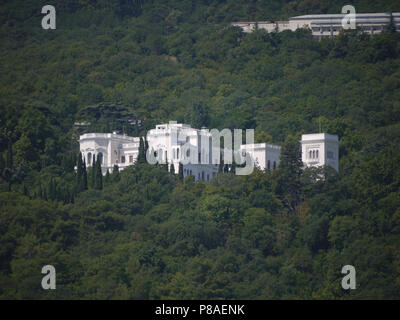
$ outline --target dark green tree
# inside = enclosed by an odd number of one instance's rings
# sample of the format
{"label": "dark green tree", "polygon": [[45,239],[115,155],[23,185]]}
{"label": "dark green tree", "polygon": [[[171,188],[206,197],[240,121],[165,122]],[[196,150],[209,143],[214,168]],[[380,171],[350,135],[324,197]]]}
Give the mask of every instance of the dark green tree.
{"label": "dark green tree", "polygon": [[117,182],[121,179],[120,178],[119,168],[117,164],[115,164],[113,168],[112,176],[112,180],[115,182]]}
{"label": "dark green tree", "polygon": [[102,174],[101,163],[101,158],[100,160],[98,156],[94,170],[95,181],[94,188],[100,190],[102,190],[103,187],[103,183],[102,178],[103,178]]}
{"label": "dark green tree", "polygon": [[174,163],[173,165],[172,161],[169,167],[169,172],[174,174],[175,172]]}
{"label": "dark green tree", "polygon": [[83,185],[83,190],[87,190],[88,188],[88,177],[87,172],[86,161],[84,158],[83,165],[82,173]]}
{"label": "dark green tree", "polygon": [[77,192],[82,192],[80,191],[84,190],[83,177],[84,176],[83,169],[82,156],[81,151],[78,156],[77,163],[76,183],[76,188]]}
{"label": "dark green tree", "polygon": [[93,158],[92,165],[90,169],[90,187],[92,188],[96,188],[96,158],[95,154],[93,154]]}
{"label": "dark green tree", "polygon": [[137,161],[137,163],[141,164],[146,163],[146,157],[145,142],[144,142],[142,137],[140,137],[139,150]]}
{"label": "dark green tree", "polygon": [[104,181],[106,184],[110,183],[110,174],[109,169],[107,169],[106,174],[104,180]]}
{"label": "dark green tree", "polygon": [[179,167],[178,178],[179,181],[183,182],[184,178],[183,169],[183,165],[180,161],[179,163]]}
{"label": "dark green tree", "polygon": [[281,151],[281,155],[279,167],[274,173],[275,178],[275,191],[284,199],[286,204],[291,212],[299,213],[298,209],[298,205],[300,201],[301,183],[302,168],[303,166],[301,158],[301,153],[299,141],[296,137],[289,135],[282,146]]}

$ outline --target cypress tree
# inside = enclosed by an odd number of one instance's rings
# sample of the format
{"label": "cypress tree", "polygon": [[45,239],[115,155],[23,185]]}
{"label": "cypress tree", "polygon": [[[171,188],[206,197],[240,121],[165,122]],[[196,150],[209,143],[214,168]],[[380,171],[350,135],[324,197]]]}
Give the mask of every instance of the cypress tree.
{"label": "cypress tree", "polygon": [[141,164],[146,162],[146,157],[145,144],[142,137],[140,137],[139,150],[139,152],[137,161],[140,165]]}
{"label": "cypress tree", "polygon": [[98,159],[97,163],[96,161],[95,174],[95,188],[99,190],[102,190],[103,186],[102,179],[102,172],[101,168],[100,159]]}
{"label": "cypress tree", "polygon": [[107,185],[110,181],[110,173],[108,168],[107,170],[104,181],[105,181],[105,182]]}
{"label": "cypress tree", "polygon": [[96,164],[95,153],[93,156],[93,162],[90,172],[91,174],[90,179],[91,183],[90,187],[92,188],[96,188]]}
{"label": "cypress tree", "polygon": [[120,176],[119,169],[118,165],[115,164],[113,168],[113,172],[112,174],[114,183],[115,182],[116,182],[120,180]]}
{"label": "cypress tree", "polygon": [[279,166],[279,171],[275,174],[277,175],[276,192],[284,197],[285,201],[288,205],[290,210],[299,214],[298,207],[300,200],[301,181],[302,169],[303,164],[301,158],[301,152],[298,140],[292,136],[288,136],[283,145],[281,151],[281,160]]}
{"label": "cypress tree", "polygon": [[169,170],[170,173],[175,174],[175,168],[173,163],[171,162]]}
{"label": "cypress tree", "polygon": [[77,169],[76,184],[76,188],[77,192],[83,191],[82,190],[82,186],[83,171],[82,160],[82,155],[80,151],[77,162]]}
{"label": "cypress tree", "polygon": [[180,181],[183,181],[184,177],[183,170],[183,165],[180,161],[179,164],[179,168],[178,177]]}
{"label": "cypress tree", "polygon": [[83,181],[83,190],[87,190],[88,188],[88,182],[87,178],[88,180],[87,171],[85,158],[83,162],[83,167],[82,171],[83,171],[82,177]]}
{"label": "cypress tree", "polygon": [[147,152],[149,148],[149,147],[146,135],[144,137],[144,146],[145,156]]}

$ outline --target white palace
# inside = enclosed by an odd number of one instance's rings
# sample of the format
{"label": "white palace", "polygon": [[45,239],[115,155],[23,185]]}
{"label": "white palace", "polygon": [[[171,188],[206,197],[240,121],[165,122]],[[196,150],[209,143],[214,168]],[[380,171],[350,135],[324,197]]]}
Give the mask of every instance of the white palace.
{"label": "white palace", "polygon": [[[281,32],[287,30],[295,31],[301,28],[309,29],[312,31],[312,35],[317,38],[337,36],[343,28],[342,25],[342,19],[345,18],[346,14],[314,14],[312,15],[305,15],[292,17],[287,20],[289,21],[269,21],[235,22],[230,25],[240,27],[244,32],[248,33],[253,31],[257,28],[266,30],[268,32]],[[365,33],[372,34],[370,35],[381,33],[389,24],[392,18],[397,31],[400,31],[400,13],[357,13],[355,16],[356,27],[361,29]]]}
{"label": "white palace", "polygon": [[[147,136],[148,149],[160,163],[174,164],[175,174],[179,172],[179,162],[183,164],[183,176],[193,175],[196,181],[200,180],[207,181],[216,176],[218,172],[220,155],[225,156],[227,150],[212,146],[212,133],[207,128],[197,129],[193,128],[189,125],[171,122],[167,124],[160,124],[148,131]],[[121,170],[135,163],[139,153],[140,138],[115,133],[89,133],[81,135],[79,140],[81,152],[88,166],[92,166],[93,156],[101,160],[102,172],[112,171],[115,164]],[[324,133],[317,134],[304,134],[301,139],[302,159],[305,166],[318,166],[329,165],[338,171],[339,153],[338,136]],[[264,143],[257,144],[242,144],[239,149],[242,159],[249,155],[253,164],[262,170],[273,170],[279,167],[281,146]]]}

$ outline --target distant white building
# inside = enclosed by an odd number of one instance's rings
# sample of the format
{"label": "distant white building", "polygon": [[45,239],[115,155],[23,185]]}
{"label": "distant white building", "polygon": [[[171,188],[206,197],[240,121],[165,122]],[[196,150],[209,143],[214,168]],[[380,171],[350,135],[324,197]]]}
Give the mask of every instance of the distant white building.
{"label": "distant white building", "polygon": [[[249,22],[235,22],[230,25],[241,27],[244,32],[248,33],[253,31],[257,28],[266,30],[268,32],[279,32],[287,30],[296,31],[297,29],[304,28],[312,30],[312,35],[317,38],[337,36],[342,29],[342,20],[347,14],[316,14],[314,15],[305,15],[292,17],[287,21],[271,21]],[[370,34],[376,34],[381,33],[384,29],[389,24],[392,16],[397,31],[400,31],[400,13],[355,13],[356,27],[360,28],[363,32]]]}
{"label": "distant white building", "polygon": [[207,129],[196,129],[187,124],[169,123],[157,125],[155,129],[148,130],[147,138],[149,150],[152,150],[160,163],[174,164],[174,168],[176,175],[179,171],[179,163],[183,162],[183,174],[185,178],[188,175],[193,175],[196,181],[200,180],[207,181],[216,176],[218,172],[218,158],[215,158],[217,152],[212,150],[212,137],[210,133]]}
{"label": "distant white building", "polygon": [[[193,175],[196,181],[209,181],[218,174],[219,160],[221,155],[229,151],[212,147],[212,134],[207,128],[195,129],[189,125],[172,122],[158,125],[153,129],[149,130],[147,136],[148,148],[158,162],[162,164],[168,164],[169,169],[173,163],[175,173],[179,173],[179,162],[183,164],[183,176]],[[101,160],[102,174],[113,170],[114,165],[118,165],[120,171],[136,162],[139,152],[140,138],[115,133],[89,133],[81,135],[79,140],[81,153],[88,167],[92,165],[94,157]],[[323,133],[302,135],[301,145],[303,163],[307,166],[317,166],[330,165],[338,171],[338,159],[339,153],[337,136]],[[239,151],[242,158],[249,156],[256,167],[262,170],[274,170],[279,166],[280,160],[281,146],[263,143],[241,145]]]}
{"label": "distant white building", "polygon": [[264,143],[260,143],[258,144],[246,144],[241,146],[242,157],[245,157],[246,153],[250,155],[253,160],[255,166],[261,170],[265,170],[267,169],[271,171],[275,169],[279,166],[280,158],[281,147],[280,146]]}
{"label": "distant white building", "polygon": [[337,135],[333,135],[325,133],[317,133],[315,134],[303,134],[301,139],[302,159],[304,165],[309,167],[310,166],[318,167],[321,166],[329,166],[333,167],[337,171],[339,171],[339,140]]}
{"label": "distant white building", "polygon": [[105,174],[108,168],[111,172],[115,164],[119,166],[120,170],[134,163],[138,155],[139,145],[139,137],[131,137],[126,135],[122,135],[115,133],[89,133],[81,135],[79,140],[82,156],[85,160],[87,166],[92,166],[94,156],[97,160],[100,156],[101,161],[102,173]]}

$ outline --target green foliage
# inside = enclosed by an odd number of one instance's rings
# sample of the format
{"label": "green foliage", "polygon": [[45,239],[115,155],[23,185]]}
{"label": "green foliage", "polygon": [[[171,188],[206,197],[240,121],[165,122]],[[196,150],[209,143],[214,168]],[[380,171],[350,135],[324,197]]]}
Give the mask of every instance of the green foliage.
{"label": "green foliage", "polygon": [[[279,19],[295,15],[326,12],[339,13],[344,1],[164,1],[54,1],[57,11],[57,30],[45,33],[40,26],[39,1],[16,1],[3,2],[0,8],[2,42],[0,84],[0,299],[356,299],[398,299],[400,295],[400,167],[400,57],[399,34],[388,31],[372,37],[350,30],[335,38],[316,41],[307,30],[269,34],[261,30],[246,34],[228,24],[234,21]],[[282,164],[274,172],[255,170],[251,176],[239,177],[234,174],[235,167],[221,163],[218,176],[209,182],[194,182],[194,176],[184,178],[181,164],[178,178],[163,169],[146,164],[147,141],[141,139],[138,162],[120,173],[117,165],[102,178],[99,158],[88,164],[78,152],[77,137],[84,132],[109,132],[115,130],[141,138],[156,124],[170,120],[186,121],[196,127],[256,129],[256,141],[282,144]],[[301,133],[317,132],[321,123],[322,131],[340,136],[340,174],[326,168],[301,170],[299,139]],[[357,12],[400,12],[399,2],[393,1],[355,1]],[[51,292],[40,290],[41,266],[53,264],[57,271],[57,290]],[[341,290],[341,267],[348,264],[356,266],[358,289],[350,292]],[[84,120],[91,124],[80,127],[73,124]]]}

